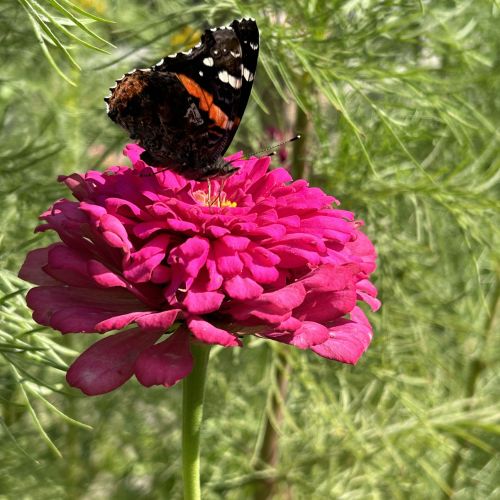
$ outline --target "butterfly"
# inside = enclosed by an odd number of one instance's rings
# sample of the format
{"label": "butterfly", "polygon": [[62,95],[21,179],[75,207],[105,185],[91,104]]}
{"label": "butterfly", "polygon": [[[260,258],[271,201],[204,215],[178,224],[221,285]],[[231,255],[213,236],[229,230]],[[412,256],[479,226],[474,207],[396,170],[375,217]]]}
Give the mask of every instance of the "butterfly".
{"label": "butterfly", "polygon": [[198,44],[186,52],[169,55],[150,68],[133,70],[122,77],[111,90],[111,94],[105,98],[108,116],[127,131],[132,139],[145,149],[140,158],[150,165],[175,171],[188,179],[203,180],[232,173],[238,169],[223,158],[238,128],[249,99],[256,70],[259,48],[259,32],[255,20],[251,19],[233,20],[229,26],[207,29]]}

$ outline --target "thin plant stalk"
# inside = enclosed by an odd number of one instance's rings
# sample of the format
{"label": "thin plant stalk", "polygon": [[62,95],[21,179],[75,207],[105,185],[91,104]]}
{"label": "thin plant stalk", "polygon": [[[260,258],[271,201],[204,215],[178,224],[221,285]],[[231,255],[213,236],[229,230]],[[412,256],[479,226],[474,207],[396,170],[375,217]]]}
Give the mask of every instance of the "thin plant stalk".
{"label": "thin plant stalk", "polygon": [[183,478],[184,500],[201,500],[200,469],[200,437],[206,376],[210,349],[209,345],[198,343],[192,343],[191,347],[194,363],[193,369],[189,376],[183,380],[182,434],[182,464]]}
{"label": "thin plant stalk", "polygon": [[[478,379],[480,375],[485,367],[485,363],[481,360],[481,351],[478,355],[471,359],[468,365],[467,377],[465,385],[465,396],[469,401],[466,405],[466,411],[471,410],[472,406],[471,400],[475,394]],[[497,267],[496,278],[494,288],[491,293],[491,298],[483,331],[482,348],[484,348],[492,331],[494,321],[498,313],[498,305],[500,297],[500,267]],[[455,491],[456,481],[457,474],[463,459],[464,450],[467,445],[463,440],[459,440],[457,448],[451,458],[448,470],[446,481],[449,489],[443,492],[442,496],[443,500],[452,497]]]}
{"label": "thin plant stalk", "polygon": [[[271,471],[275,470],[279,460],[279,430],[284,417],[284,408],[288,387],[288,382],[292,368],[288,357],[283,351],[278,351],[274,358],[275,368],[272,373],[272,378],[263,426],[263,437],[259,444],[257,454],[256,469],[261,471],[267,469]],[[296,179],[308,177],[309,172],[304,169],[304,157],[307,151],[307,145],[309,125],[310,120],[303,110],[297,105],[296,112],[295,131],[302,132],[302,136],[300,140],[294,142],[291,163],[292,176]],[[275,473],[255,481],[254,490],[254,500],[266,500],[274,497],[277,487],[277,479]],[[305,76],[302,83],[308,83]]]}
{"label": "thin plant stalk", "polygon": [[[274,358],[273,363],[273,368],[271,375],[272,380],[270,384],[270,388],[263,425],[262,438],[257,454],[257,461],[255,467],[257,471],[272,471],[276,469],[279,459],[279,432],[284,416],[284,406],[288,388],[289,375],[291,370],[291,365],[287,355],[282,349],[278,349],[278,353],[273,353]],[[276,496],[278,484],[276,474],[272,473],[263,475],[255,482],[253,496],[254,500],[267,500]]]}

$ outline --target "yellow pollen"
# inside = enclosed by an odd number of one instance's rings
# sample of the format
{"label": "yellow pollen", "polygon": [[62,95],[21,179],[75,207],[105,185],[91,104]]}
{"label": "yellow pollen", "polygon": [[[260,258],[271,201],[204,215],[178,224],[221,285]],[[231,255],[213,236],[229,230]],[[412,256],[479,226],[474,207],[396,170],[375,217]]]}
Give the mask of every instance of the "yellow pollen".
{"label": "yellow pollen", "polygon": [[203,190],[199,190],[192,193],[193,198],[202,205],[211,207],[214,206],[222,208],[223,207],[237,207],[237,203],[227,199],[225,192],[221,191],[216,195],[212,196],[208,193]]}

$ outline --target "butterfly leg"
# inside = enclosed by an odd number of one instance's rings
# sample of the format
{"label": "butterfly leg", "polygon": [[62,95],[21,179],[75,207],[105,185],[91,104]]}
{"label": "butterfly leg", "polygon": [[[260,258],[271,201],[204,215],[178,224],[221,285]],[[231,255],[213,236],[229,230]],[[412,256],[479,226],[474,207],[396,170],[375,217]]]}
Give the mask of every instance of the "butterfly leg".
{"label": "butterfly leg", "polygon": [[208,205],[210,206],[212,205],[211,194],[211,182],[209,177],[207,180],[207,189],[208,201]]}

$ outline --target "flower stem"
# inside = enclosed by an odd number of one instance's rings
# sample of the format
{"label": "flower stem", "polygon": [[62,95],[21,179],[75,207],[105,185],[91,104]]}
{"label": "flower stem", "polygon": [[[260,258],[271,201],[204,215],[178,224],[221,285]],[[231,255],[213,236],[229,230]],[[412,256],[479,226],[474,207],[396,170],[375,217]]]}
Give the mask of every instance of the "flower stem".
{"label": "flower stem", "polygon": [[203,410],[204,390],[210,349],[209,345],[193,342],[190,347],[194,360],[193,369],[189,376],[184,379],[183,384],[182,436],[182,457],[184,496],[184,500],[201,500],[200,475],[200,434]]}

